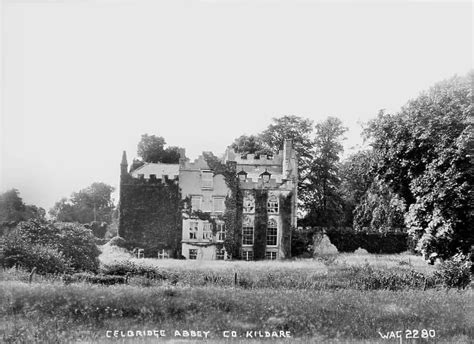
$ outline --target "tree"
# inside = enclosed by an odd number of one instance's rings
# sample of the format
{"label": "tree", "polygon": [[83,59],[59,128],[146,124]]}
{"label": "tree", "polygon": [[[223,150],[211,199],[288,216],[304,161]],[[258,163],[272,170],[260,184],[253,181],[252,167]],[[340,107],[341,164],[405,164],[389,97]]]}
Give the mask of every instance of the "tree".
{"label": "tree", "polygon": [[341,223],[347,227],[352,227],[354,218],[354,211],[356,207],[373,182],[375,175],[375,170],[376,158],[373,150],[367,150],[363,151],[360,151],[346,158],[342,164],[339,172],[341,180],[340,191],[344,206],[344,219]]}
{"label": "tree", "polygon": [[343,212],[342,203],[342,198],[339,190],[341,182],[339,174],[340,161],[340,155],[343,151],[342,141],[343,135],[347,129],[338,118],[332,117],[328,117],[326,120],[316,125],[316,136],[314,142],[314,158],[311,164],[309,175],[309,192],[304,195],[304,199],[308,213],[306,219],[313,225],[329,227],[339,224]]}
{"label": "tree", "polygon": [[234,141],[230,147],[234,149],[234,151],[240,153],[244,155],[251,154],[261,155],[262,154],[272,154],[274,150],[270,149],[262,140],[259,135],[254,135],[246,136],[248,135],[243,135],[234,140]]}
{"label": "tree", "polygon": [[164,148],[166,142],[163,137],[153,135],[143,134],[137,148],[137,154],[144,162],[151,163],[171,163],[175,164],[179,163],[180,154],[179,153],[180,148],[175,146]]}
{"label": "tree", "polygon": [[15,226],[18,222],[23,221],[30,219],[44,219],[45,215],[44,209],[33,205],[26,205],[21,198],[17,189],[12,189],[0,194],[0,227],[11,227]]}
{"label": "tree", "polygon": [[358,202],[353,213],[354,214],[353,225],[355,230],[368,230],[374,232],[378,232],[385,233],[393,231],[400,231],[404,230],[404,216],[406,209],[405,201],[398,195],[393,192],[384,182],[376,178]]}
{"label": "tree", "polygon": [[313,130],[313,121],[309,119],[296,116],[283,116],[281,117],[272,119],[273,122],[259,136],[264,145],[275,154],[282,149],[286,139],[291,139],[293,142],[293,146],[297,154],[298,162],[298,194],[300,198],[305,198],[308,191],[308,176],[310,172],[310,165],[313,158],[312,149],[313,151],[313,142],[312,138]]}
{"label": "tree", "polygon": [[50,215],[58,222],[78,222],[83,224],[90,223],[94,221],[104,222],[109,224],[112,220],[112,214],[114,207],[111,197],[114,188],[108,184],[102,183],[93,183],[88,187],[72,194],[69,200],[64,198],[57,202],[50,211]]}
{"label": "tree", "polygon": [[448,80],[438,83],[415,99],[408,102],[397,115],[391,115],[381,112],[377,118],[370,122],[365,132],[380,157],[377,166],[377,173],[388,186],[405,201],[409,208],[405,216],[405,223],[411,236],[417,243],[417,250],[427,256],[434,252],[442,258],[447,258],[459,252],[468,253],[474,243],[473,225],[473,215],[471,208],[472,171],[468,155],[469,130],[468,123],[468,115],[473,111],[471,81],[474,76],[474,72],[468,77],[454,77]]}

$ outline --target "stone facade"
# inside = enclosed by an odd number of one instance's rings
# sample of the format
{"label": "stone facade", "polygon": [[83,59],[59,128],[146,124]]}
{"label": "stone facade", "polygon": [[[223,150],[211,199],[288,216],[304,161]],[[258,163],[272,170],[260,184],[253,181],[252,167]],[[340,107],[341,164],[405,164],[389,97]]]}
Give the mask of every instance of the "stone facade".
{"label": "stone facade", "polygon": [[[223,218],[226,212],[225,203],[231,192],[223,174],[212,170],[203,155],[192,162],[186,159],[184,149],[180,154],[179,164],[146,164],[128,174],[125,155],[121,167],[119,234],[127,240],[142,242],[149,237],[142,233],[148,233],[154,229],[159,240],[155,240],[157,248],[167,250],[173,258],[181,254],[185,259],[208,260],[224,260],[230,258],[224,247],[226,232]],[[290,257],[291,227],[296,226],[297,186],[298,182],[297,159],[291,140],[286,140],[282,151],[275,155],[257,157],[251,154],[243,156],[228,148],[220,162],[224,166],[232,166],[239,180],[239,187],[243,196],[243,209],[239,215],[242,220],[239,258],[247,260],[262,259],[281,259]],[[161,207],[166,205],[155,190],[160,187],[162,195],[171,201],[167,212],[163,212]],[[168,225],[175,220],[175,214],[179,214],[179,225],[175,225],[175,235],[170,235]],[[179,185],[179,206],[174,198],[175,192],[174,185]],[[168,219],[165,225],[160,217],[164,216]],[[147,199],[154,203],[145,207]],[[159,234],[164,230],[168,231],[166,235]],[[155,194],[154,198],[148,195]]]}

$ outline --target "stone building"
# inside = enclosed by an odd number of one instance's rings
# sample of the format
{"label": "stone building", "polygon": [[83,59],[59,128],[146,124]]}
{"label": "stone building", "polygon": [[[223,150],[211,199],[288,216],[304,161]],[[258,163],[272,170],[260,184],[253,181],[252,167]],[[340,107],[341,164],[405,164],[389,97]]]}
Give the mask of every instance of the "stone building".
{"label": "stone building", "polygon": [[179,174],[179,164],[158,164],[148,163],[129,173],[126,153],[124,152],[122,157],[119,196],[119,221],[118,234],[125,239],[131,247],[144,248],[146,256],[156,257],[158,252],[170,257],[179,257],[180,251],[180,234],[178,229],[181,225],[181,214],[179,210],[181,202],[178,180]]}
{"label": "stone building", "polygon": [[[234,195],[226,180],[225,173],[213,166],[202,155],[192,162],[185,158],[184,150],[180,152],[180,164],[146,164],[128,174],[125,155],[121,169],[119,234],[127,239],[148,245],[153,241],[152,250],[166,250],[172,258],[181,255],[186,259],[207,260],[243,259],[249,260],[289,258],[291,249],[291,228],[296,226],[296,217],[298,170],[297,158],[291,140],[286,140],[283,148],[277,155],[269,156],[241,155],[228,148],[218,165],[226,168],[228,179],[230,174],[237,181],[240,207],[233,209],[233,217],[238,219],[239,228],[231,233],[226,228],[225,219],[231,210],[226,209],[226,200]],[[231,234],[235,253],[225,251]]]}
{"label": "stone building", "polygon": [[[183,199],[188,199],[190,208],[183,211],[182,230],[182,255],[187,259],[222,260],[227,259],[223,245],[225,237],[224,222],[222,219],[225,209],[225,200],[229,193],[229,190],[222,174],[215,174],[202,155],[193,162],[190,162],[184,158],[180,158],[179,181],[181,193]],[[197,216],[196,213],[201,213],[208,214],[214,221]]]}

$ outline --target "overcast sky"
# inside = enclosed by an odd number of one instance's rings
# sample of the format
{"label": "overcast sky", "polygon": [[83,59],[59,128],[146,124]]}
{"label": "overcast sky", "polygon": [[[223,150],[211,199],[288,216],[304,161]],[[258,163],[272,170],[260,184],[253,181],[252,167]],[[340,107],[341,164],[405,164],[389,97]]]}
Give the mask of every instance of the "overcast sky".
{"label": "overcast sky", "polygon": [[120,159],[123,150],[127,151],[130,162],[136,154],[136,145],[144,133],[163,136],[168,144],[185,147],[188,156],[194,158],[205,149],[220,155],[237,136],[261,132],[275,116],[296,115],[320,121],[330,115],[340,117],[349,130],[345,144],[346,152],[361,144],[359,123],[374,117],[381,108],[396,113],[404,103],[435,83],[456,74],[465,75],[473,66],[473,11],[471,2],[355,2],[246,0],[168,0],[88,0],[25,1],[3,0],[2,5],[2,54],[1,191],[17,187],[25,202],[49,209],[56,201],[99,180],[118,188]]}

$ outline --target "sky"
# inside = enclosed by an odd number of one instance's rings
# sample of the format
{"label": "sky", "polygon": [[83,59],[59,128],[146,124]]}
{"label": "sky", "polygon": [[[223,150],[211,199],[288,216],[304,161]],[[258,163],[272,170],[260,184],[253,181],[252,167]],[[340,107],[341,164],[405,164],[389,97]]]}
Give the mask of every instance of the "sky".
{"label": "sky", "polygon": [[330,116],[338,116],[348,128],[344,143],[346,156],[362,146],[361,124],[376,116],[380,109],[395,113],[409,100],[436,83],[457,74],[464,75],[473,67],[473,2],[386,1],[214,0],[2,0],[1,5],[1,111],[0,192],[16,187],[25,202],[50,209],[56,201],[95,182],[105,182],[118,189],[121,154],[126,151],[130,162],[136,155],[136,147],[143,133],[163,136],[168,144],[184,147],[189,158],[194,159],[204,150],[220,154],[241,134],[255,134],[265,129],[274,117],[294,115],[310,118],[316,123]]}

